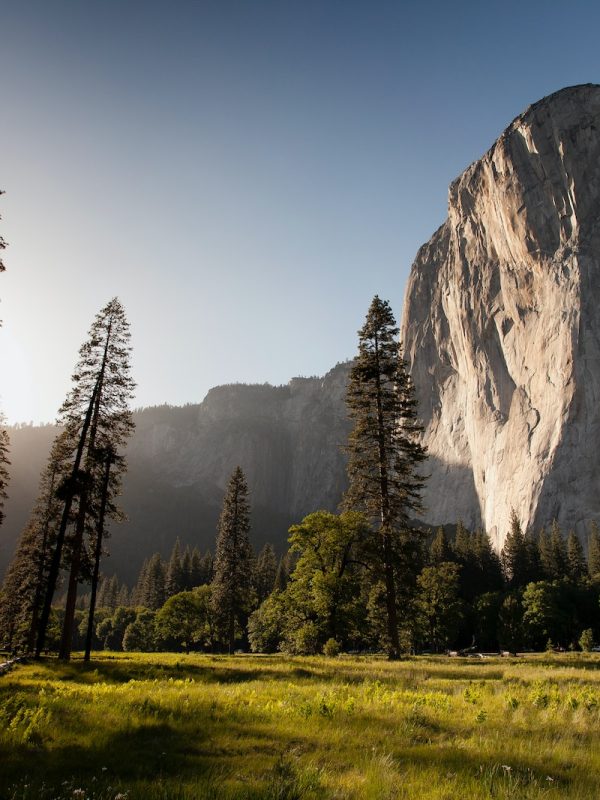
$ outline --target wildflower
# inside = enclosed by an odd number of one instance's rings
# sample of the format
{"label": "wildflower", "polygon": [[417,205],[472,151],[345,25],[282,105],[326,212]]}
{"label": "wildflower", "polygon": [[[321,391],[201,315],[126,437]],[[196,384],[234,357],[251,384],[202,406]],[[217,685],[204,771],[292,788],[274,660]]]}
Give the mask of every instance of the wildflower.
{"label": "wildflower", "polygon": [[73,789],[72,796],[75,798],[84,798],[85,796],[85,790],[80,788],[76,789]]}
{"label": "wildflower", "polygon": [[548,775],[547,777],[546,775],[546,781],[550,782],[554,782],[555,779],[552,777]]}
{"label": "wildflower", "polygon": [[512,767],[508,765],[501,765],[503,770],[508,773],[512,771]]}

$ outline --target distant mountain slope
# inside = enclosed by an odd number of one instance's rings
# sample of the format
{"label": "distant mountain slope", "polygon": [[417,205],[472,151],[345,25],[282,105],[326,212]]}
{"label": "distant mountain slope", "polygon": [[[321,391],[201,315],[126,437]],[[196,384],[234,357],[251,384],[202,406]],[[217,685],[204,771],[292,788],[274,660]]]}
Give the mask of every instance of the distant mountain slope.
{"label": "distant mountain slope", "polygon": [[[269,540],[283,550],[289,525],[316,509],[336,510],[345,486],[345,459],[342,450],[348,431],[344,397],[349,364],[340,364],[322,378],[295,378],[286,386],[232,384],[211,389],[202,404],[179,407],[162,406],[135,413],[136,430],[127,449],[129,468],[124,484],[122,505],[130,521],[113,527],[110,559],[104,563],[105,572],[116,572],[121,578],[132,582],[144,557],[156,550],[168,556],[176,538],[203,549],[214,546],[215,530],[225,485],[234,467],[239,464],[247,475],[253,508],[251,537],[256,548]],[[0,531],[0,573],[4,571],[35,498],[39,476],[56,431],[53,426],[17,428],[11,431],[11,481],[5,522]]]}

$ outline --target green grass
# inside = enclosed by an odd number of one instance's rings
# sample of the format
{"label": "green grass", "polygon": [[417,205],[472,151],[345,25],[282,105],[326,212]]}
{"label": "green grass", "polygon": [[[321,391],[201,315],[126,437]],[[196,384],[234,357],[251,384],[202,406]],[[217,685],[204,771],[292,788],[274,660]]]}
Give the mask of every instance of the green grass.
{"label": "green grass", "polygon": [[585,800],[600,797],[600,655],[535,656],[522,660],[466,660],[419,657],[393,664],[377,658],[288,658],[281,656],[235,656],[102,654],[87,666],[77,659],[65,666],[53,659],[22,665],[0,679],[0,797],[15,800],[61,799],[122,800],[265,798],[280,800],[335,798],[364,799],[537,798]]}

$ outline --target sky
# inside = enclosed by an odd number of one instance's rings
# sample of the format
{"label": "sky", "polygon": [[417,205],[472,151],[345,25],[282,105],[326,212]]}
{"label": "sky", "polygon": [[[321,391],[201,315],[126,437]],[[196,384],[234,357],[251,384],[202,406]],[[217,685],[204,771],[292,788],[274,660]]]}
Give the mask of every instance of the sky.
{"label": "sky", "polygon": [[533,102],[565,86],[600,81],[600,5],[592,2],[390,2],[342,0],[170,0],[69,0],[0,0],[0,189],[0,234],[10,243],[3,256],[7,270],[0,278],[0,406],[9,422],[52,422],[69,386],[77,352],[97,311],[114,295],[121,299],[131,325],[137,406],[200,402],[212,386],[231,382],[286,383],[296,375],[321,375],[356,352],[357,332],[375,293],[389,300],[399,321],[407,276],[416,253],[445,219],[448,184],[489,148],[511,120]]}

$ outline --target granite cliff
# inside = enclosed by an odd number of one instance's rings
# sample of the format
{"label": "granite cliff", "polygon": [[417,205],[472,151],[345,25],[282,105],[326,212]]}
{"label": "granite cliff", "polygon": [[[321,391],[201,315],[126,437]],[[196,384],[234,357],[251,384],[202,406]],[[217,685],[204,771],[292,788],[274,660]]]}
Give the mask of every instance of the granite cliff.
{"label": "granite cliff", "polygon": [[600,247],[600,86],[585,85],[564,89],[534,104],[513,121],[485,156],[468,168],[449,188],[448,219],[416,256],[407,287],[401,333],[416,388],[430,454],[430,479],[426,490],[427,521],[434,524],[462,519],[469,526],[483,525],[499,547],[503,544],[512,507],[526,526],[540,527],[556,517],[564,528],[576,528],[581,535],[590,519],[600,520]]}

